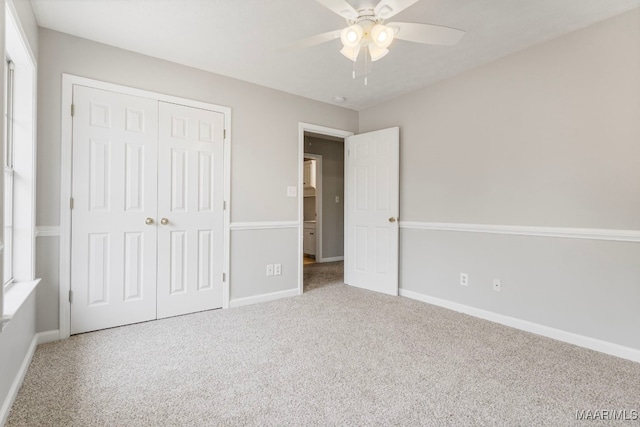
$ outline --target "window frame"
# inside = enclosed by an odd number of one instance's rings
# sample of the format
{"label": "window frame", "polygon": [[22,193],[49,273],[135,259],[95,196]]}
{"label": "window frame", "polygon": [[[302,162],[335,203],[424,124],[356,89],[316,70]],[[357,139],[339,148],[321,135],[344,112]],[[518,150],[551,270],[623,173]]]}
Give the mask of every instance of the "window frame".
{"label": "window frame", "polygon": [[3,288],[6,293],[14,282],[14,271],[13,267],[14,263],[13,239],[14,209],[14,189],[15,167],[14,161],[15,157],[14,118],[15,80],[15,65],[11,59],[7,58],[5,62],[5,112],[4,164],[3,165],[4,174],[3,193],[3,222],[4,226],[3,241]]}
{"label": "window frame", "polygon": [[[11,228],[13,237],[8,248],[4,247],[2,235],[4,231],[4,172],[5,160],[1,161],[3,171],[0,175],[0,213],[0,247],[2,251],[0,265],[4,263],[4,250],[11,250],[11,258],[12,280],[0,287],[0,331],[9,323],[32,293],[41,280],[35,278],[36,234],[36,193],[37,151],[36,147],[37,129],[37,61],[21,23],[13,0],[7,0],[4,4],[4,13],[5,35],[5,62],[11,60],[14,64],[15,70],[13,74],[12,119],[13,154],[9,156],[12,160],[13,178],[11,185],[13,192],[10,196],[13,203]],[[2,91],[6,89],[6,77],[0,79],[0,84],[4,84]],[[2,100],[2,109],[7,108],[5,93]],[[6,130],[2,129],[0,138],[7,138]],[[4,158],[5,140],[0,153]],[[6,117],[3,117],[3,124],[6,125]]]}

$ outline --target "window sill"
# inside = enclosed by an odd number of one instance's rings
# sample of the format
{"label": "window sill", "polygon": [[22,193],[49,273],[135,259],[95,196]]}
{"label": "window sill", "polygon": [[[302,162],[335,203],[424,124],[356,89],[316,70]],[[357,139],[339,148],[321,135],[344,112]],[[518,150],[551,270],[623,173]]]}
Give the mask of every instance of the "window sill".
{"label": "window sill", "polygon": [[4,300],[3,315],[1,321],[1,326],[0,330],[1,332],[15,315],[37,286],[40,283],[41,279],[34,279],[36,280],[25,282],[20,282],[14,283],[8,291],[4,295]]}

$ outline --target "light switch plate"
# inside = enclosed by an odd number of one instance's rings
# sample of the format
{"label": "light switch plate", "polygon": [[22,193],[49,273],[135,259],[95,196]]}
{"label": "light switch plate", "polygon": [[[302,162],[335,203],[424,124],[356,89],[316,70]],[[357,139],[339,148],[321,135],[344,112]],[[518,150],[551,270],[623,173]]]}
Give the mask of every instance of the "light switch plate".
{"label": "light switch plate", "polygon": [[290,197],[296,197],[297,195],[297,187],[293,186],[288,186],[287,189],[287,196]]}

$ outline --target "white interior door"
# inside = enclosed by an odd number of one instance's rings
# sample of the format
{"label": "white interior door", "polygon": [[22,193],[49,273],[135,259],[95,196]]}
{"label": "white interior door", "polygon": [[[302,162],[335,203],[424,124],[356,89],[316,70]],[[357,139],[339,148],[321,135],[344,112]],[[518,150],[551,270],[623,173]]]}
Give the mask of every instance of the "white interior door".
{"label": "white interior door", "polygon": [[156,318],[156,244],[157,232],[154,224],[146,224],[148,218],[155,218],[157,207],[157,101],[74,85],[73,100],[75,111],[73,122],[73,184],[71,289],[73,293],[71,308],[71,334],[149,320]]}
{"label": "white interior door", "polygon": [[224,238],[223,200],[224,178],[223,165],[224,115],[220,113],[168,103],[159,102],[159,143],[158,212],[161,223],[158,227],[158,282],[157,309],[159,318],[222,307],[223,288]]}
{"label": "white interior door", "polygon": [[399,189],[399,128],[396,127],[353,136],[346,138],[347,157],[346,168],[347,192],[346,196],[345,269],[345,282],[350,285],[392,295],[398,295]]}

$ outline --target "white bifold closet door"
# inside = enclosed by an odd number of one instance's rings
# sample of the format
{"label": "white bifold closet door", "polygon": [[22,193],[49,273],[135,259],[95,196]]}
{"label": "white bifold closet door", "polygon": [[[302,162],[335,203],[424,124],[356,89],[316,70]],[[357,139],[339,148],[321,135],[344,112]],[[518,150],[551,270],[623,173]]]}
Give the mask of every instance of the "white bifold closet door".
{"label": "white bifold closet door", "polygon": [[73,94],[75,114],[73,118],[73,188],[71,271],[71,333],[74,334],[214,308],[222,307],[223,231],[223,114],[144,98],[76,85]]}
{"label": "white bifold closet door", "polygon": [[158,211],[160,219],[158,239],[158,272],[157,317],[161,318],[210,309],[222,306],[223,241],[223,158],[224,114],[161,102],[159,109],[159,142]]}

